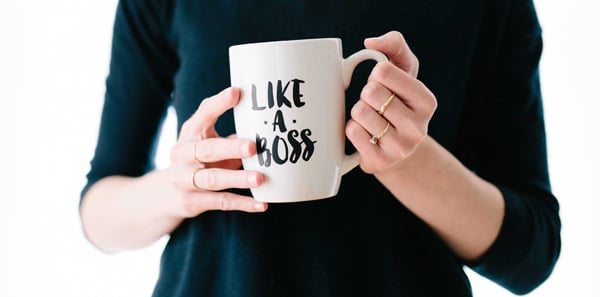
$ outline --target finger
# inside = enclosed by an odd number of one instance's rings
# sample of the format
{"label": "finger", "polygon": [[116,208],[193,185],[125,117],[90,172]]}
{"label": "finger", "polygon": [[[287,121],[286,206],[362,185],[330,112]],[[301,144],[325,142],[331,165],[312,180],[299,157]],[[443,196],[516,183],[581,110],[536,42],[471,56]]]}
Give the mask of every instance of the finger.
{"label": "finger", "polygon": [[219,117],[228,110],[234,107],[239,102],[240,94],[239,88],[230,87],[213,96],[203,100],[196,111],[183,125],[181,130],[180,137],[195,139],[199,136],[202,138],[212,137],[211,132],[213,132],[214,126]]}
{"label": "finger", "polygon": [[251,197],[223,191],[224,192],[195,192],[188,195],[184,198],[183,206],[186,217],[193,217],[205,211],[212,210],[234,211],[255,212],[262,212],[266,211],[268,207],[267,203],[257,201]]}
{"label": "finger", "polygon": [[379,160],[383,152],[378,145],[374,145],[369,142],[371,135],[358,123],[351,118],[346,125],[346,135],[357,151],[360,155],[360,166],[363,171],[367,173],[374,173],[378,164],[375,164],[374,159],[375,161]]}
{"label": "finger", "polygon": [[397,31],[392,31],[378,37],[364,39],[364,44],[366,48],[377,50],[387,55],[391,62],[409,74],[413,77],[417,77],[419,66],[419,62],[417,58],[412,52],[402,34]]}
{"label": "finger", "polygon": [[258,172],[239,170],[233,170],[218,168],[208,168],[204,169],[198,169],[190,171],[187,176],[184,173],[179,180],[182,186],[184,186],[190,190],[199,190],[218,191],[226,189],[235,188],[244,189],[258,187],[264,182],[264,178],[262,174]]}
{"label": "finger", "polygon": [[397,96],[407,107],[425,117],[431,117],[437,106],[437,102],[434,95],[431,92],[422,82],[402,71],[392,64],[390,63],[378,63],[373,69],[369,77],[368,81],[376,81],[397,95]]}
{"label": "finger", "polygon": [[[396,158],[404,158],[410,151],[415,144],[419,142],[427,128],[420,127],[420,122],[412,119],[410,113],[391,110],[386,111],[391,119],[388,121],[369,106],[363,100],[359,100],[355,105],[351,111],[352,115],[352,120],[362,128],[367,133],[365,137],[356,138],[363,141],[367,136],[366,141],[369,145],[373,145],[368,141],[375,135],[380,135],[376,144],[385,151],[387,155],[393,156]],[[403,104],[396,104],[394,108],[402,108]],[[390,127],[386,128],[389,121]],[[405,111],[409,109],[404,107]]]}
{"label": "finger", "polygon": [[361,161],[360,166],[363,171],[367,173],[373,173],[388,168],[397,162],[404,159],[414,151],[418,142],[422,140],[422,130],[414,129],[415,125],[411,122],[408,123],[408,129],[400,131],[391,126],[387,132],[378,139],[377,143],[373,144],[369,141],[373,135],[357,122],[351,119],[347,124],[346,129],[346,135],[351,142],[360,154]]}
{"label": "finger", "polygon": [[182,157],[187,159],[188,163],[201,162],[216,162],[231,159],[239,159],[249,157],[256,153],[256,147],[252,141],[244,139],[209,138],[194,142],[188,142],[180,146],[177,150],[177,154],[180,154]]}
{"label": "finger", "polygon": [[[409,116],[413,113],[398,97],[383,85],[375,81],[369,81],[363,88],[361,92],[360,99],[365,102],[381,116],[382,116],[392,123],[394,126],[398,126],[399,122],[397,121],[400,114],[404,114],[403,117]],[[384,105],[387,103],[383,113],[379,113]]]}
{"label": "finger", "polygon": [[[363,100],[359,100],[351,109],[351,118],[362,127],[371,135],[376,135],[383,131],[387,125],[388,121],[377,113],[376,111]],[[387,129],[391,129],[391,127]]]}

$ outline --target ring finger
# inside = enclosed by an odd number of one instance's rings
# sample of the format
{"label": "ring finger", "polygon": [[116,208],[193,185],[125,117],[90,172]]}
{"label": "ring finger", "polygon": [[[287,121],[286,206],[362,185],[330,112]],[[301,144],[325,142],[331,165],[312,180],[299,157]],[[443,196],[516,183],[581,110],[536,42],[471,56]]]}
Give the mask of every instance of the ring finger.
{"label": "ring finger", "polygon": [[[359,100],[354,106],[351,111],[352,119],[360,125],[372,136],[380,135],[382,137],[386,134],[391,133],[395,129],[391,123],[390,123],[375,110],[369,105],[362,100]],[[375,143],[380,140],[377,139]],[[388,122],[390,125],[388,128]]]}
{"label": "ring finger", "polygon": [[393,131],[396,125],[394,118],[389,116],[390,112],[390,109],[396,109],[395,105],[398,105],[398,99],[385,87],[379,83],[374,81],[369,81],[364,87],[360,95],[360,99],[354,107],[353,106],[352,115],[353,119],[366,129],[369,134],[373,135],[377,135],[386,130],[388,121],[391,125],[386,132],[387,134]]}

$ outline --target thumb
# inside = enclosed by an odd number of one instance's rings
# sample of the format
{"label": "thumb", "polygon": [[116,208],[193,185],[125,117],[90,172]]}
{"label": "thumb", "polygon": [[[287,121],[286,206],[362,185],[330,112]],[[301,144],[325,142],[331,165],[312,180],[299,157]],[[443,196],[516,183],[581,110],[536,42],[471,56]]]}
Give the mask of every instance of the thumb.
{"label": "thumb", "polygon": [[371,49],[379,51],[385,54],[389,58],[391,63],[392,63],[414,77],[418,76],[419,62],[417,58],[412,52],[402,34],[397,31],[392,31],[378,37],[368,38],[364,40],[365,47]]}

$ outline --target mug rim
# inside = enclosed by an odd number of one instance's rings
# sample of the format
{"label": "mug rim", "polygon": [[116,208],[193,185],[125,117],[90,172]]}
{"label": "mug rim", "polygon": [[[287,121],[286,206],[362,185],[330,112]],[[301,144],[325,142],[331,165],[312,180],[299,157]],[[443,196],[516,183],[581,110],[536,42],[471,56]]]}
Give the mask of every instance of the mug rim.
{"label": "mug rim", "polygon": [[247,43],[237,44],[229,46],[229,49],[241,48],[242,47],[259,46],[282,45],[294,44],[305,43],[312,43],[319,42],[332,41],[337,43],[341,43],[341,38],[335,37],[324,37],[322,38],[313,38],[291,39],[274,40],[268,41],[253,42]]}

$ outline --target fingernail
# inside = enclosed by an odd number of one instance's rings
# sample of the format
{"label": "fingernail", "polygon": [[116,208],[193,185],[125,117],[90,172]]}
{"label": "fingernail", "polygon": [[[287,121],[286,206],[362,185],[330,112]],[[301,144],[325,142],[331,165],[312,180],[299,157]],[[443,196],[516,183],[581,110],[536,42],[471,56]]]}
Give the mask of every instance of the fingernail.
{"label": "fingernail", "polygon": [[265,206],[264,203],[263,203],[258,202],[254,204],[254,209],[257,210],[265,210]]}
{"label": "fingernail", "polygon": [[378,37],[370,37],[372,38],[367,38],[367,40],[371,41],[369,42],[377,43],[381,43],[382,41],[382,39]]}
{"label": "fingernail", "polygon": [[250,151],[250,145],[249,143],[245,143],[240,146],[240,150],[241,152],[244,156],[249,155]]}
{"label": "fingernail", "polygon": [[249,175],[251,176],[248,176],[248,181],[251,186],[257,186],[258,184],[257,176],[253,175]]}

